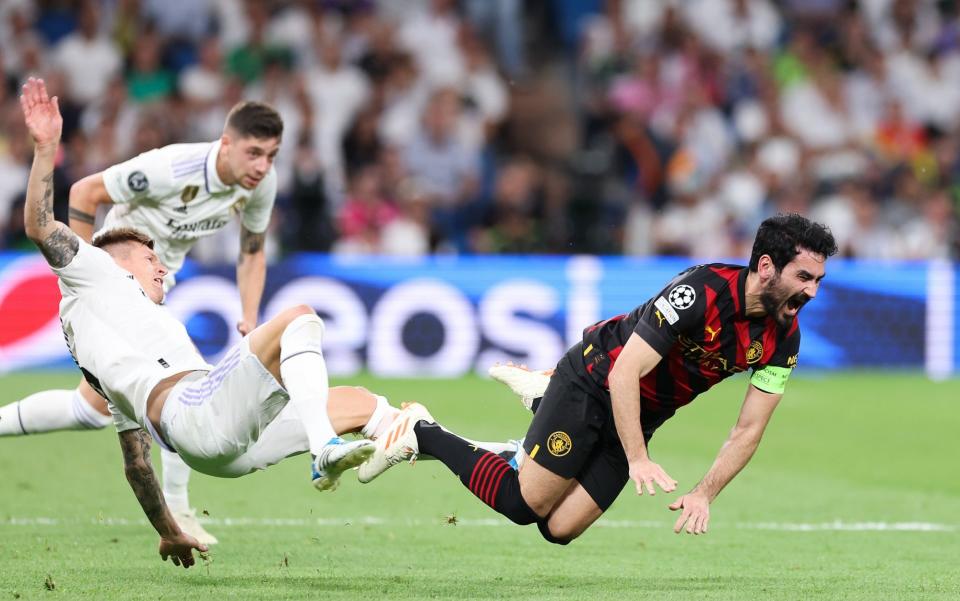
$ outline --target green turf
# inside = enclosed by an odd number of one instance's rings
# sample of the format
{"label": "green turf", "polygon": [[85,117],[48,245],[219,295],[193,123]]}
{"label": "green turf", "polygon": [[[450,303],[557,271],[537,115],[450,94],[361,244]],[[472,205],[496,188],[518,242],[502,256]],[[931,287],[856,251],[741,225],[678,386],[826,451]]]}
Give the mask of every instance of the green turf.
{"label": "green turf", "polygon": [[[69,433],[0,440],[0,599],[460,599],[918,599],[960,599],[960,484],[957,479],[960,421],[960,382],[931,383],[916,375],[853,374],[792,381],[754,461],[715,502],[708,536],[673,535],[667,495],[638,498],[626,491],[601,523],[566,548],[543,543],[534,526],[492,525],[483,519],[499,517],[477,501],[436,461],[399,466],[368,486],[348,481],[334,494],[318,494],[309,486],[307,461],[301,457],[241,480],[193,477],[192,502],[215,520],[248,518],[251,524],[210,526],[221,539],[210,564],[185,571],[158,561],[156,542],[122,476],[119,453],[113,433]],[[422,399],[440,421],[472,437],[498,439],[521,435],[529,418],[504,389],[475,377],[452,381],[411,381],[354,379],[398,402]],[[746,380],[736,379],[703,396],[660,430],[651,446],[654,457],[685,487],[691,487],[707,468],[735,418]],[[822,524],[927,522],[952,526],[948,532],[794,531],[759,529],[764,524]],[[74,374],[22,374],[0,379],[4,403],[39,388],[75,385]],[[55,518],[56,524],[36,524],[36,518]],[[266,524],[282,518],[299,525]]]}

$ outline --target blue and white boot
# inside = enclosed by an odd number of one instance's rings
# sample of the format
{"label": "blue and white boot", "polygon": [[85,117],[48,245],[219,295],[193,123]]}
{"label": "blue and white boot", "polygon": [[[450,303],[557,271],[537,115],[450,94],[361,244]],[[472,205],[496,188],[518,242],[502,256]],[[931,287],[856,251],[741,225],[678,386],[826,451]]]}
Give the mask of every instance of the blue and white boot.
{"label": "blue and white boot", "polygon": [[339,483],[340,477],[344,471],[358,466],[368,459],[374,452],[374,442],[367,439],[351,441],[346,441],[339,437],[333,437],[315,457],[312,464],[312,482],[315,488],[320,491],[335,490]]}

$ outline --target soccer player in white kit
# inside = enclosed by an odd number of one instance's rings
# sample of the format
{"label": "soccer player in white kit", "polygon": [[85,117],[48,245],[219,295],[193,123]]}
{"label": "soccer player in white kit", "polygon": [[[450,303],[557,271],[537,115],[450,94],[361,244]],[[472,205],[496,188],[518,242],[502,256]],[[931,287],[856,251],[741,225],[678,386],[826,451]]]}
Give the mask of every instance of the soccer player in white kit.
{"label": "soccer player in white kit", "polygon": [[253,330],[215,366],[207,364],[189,338],[185,328],[161,307],[167,270],[153,250],[151,240],[131,227],[107,231],[90,245],[53,216],[53,166],[62,127],[57,98],[49,98],[42,80],[28,79],[20,99],[26,123],[36,147],[28,183],[24,216],[26,235],[36,243],[59,280],[62,297],[60,315],[68,348],[90,387],[106,399],[120,438],[127,479],[150,522],[160,535],[159,553],[185,568],[194,564],[193,550],[206,551],[206,546],[181,530],[166,505],[149,460],[150,433],[157,443],[177,451],[193,469],[217,476],[236,477],[259,467],[248,456],[270,439],[271,426],[283,412],[295,412],[306,434],[313,458],[312,481],[319,490],[333,489],[344,470],[359,465],[374,451],[370,440],[344,441],[337,436],[327,414],[328,384],[321,346],[323,323],[309,306],[294,306]]}
{"label": "soccer player in white kit", "polygon": [[[87,242],[93,239],[96,208],[102,204],[113,204],[100,231],[129,226],[147,234],[154,242],[154,251],[169,271],[164,281],[167,292],[175,284],[174,275],[182,266],[187,253],[199,238],[213,234],[227,225],[235,213],[241,217],[241,249],[237,270],[242,316],[236,328],[244,336],[255,328],[265,280],[266,262],[263,246],[277,190],[277,176],[272,164],[279,147],[284,123],[278,113],[266,104],[244,101],[233,108],[227,119],[222,138],[212,143],[176,144],[152,150],[76,182],[71,188],[69,218],[71,229]],[[45,390],[0,408],[0,437],[75,429],[101,429],[111,423],[106,401],[83,380],[76,390]],[[162,450],[164,497],[181,526],[204,543],[212,544],[218,541],[199,524],[187,498],[190,469],[176,454]]]}

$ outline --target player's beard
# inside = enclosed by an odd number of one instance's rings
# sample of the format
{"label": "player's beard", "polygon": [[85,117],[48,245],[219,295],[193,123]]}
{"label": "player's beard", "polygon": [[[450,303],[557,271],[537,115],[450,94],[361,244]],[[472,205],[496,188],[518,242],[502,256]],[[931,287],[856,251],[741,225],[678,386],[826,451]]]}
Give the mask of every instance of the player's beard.
{"label": "player's beard", "polygon": [[802,291],[792,295],[786,286],[781,283],[781,277],[778,272],[774,278],[767,283],[760,295],[760,300],[767,314],[773,317],[781,327],[788,327],[796,316],[784,314],[784,310],[789,306],[795,306],[798,312],[806,303],[810,299]]}

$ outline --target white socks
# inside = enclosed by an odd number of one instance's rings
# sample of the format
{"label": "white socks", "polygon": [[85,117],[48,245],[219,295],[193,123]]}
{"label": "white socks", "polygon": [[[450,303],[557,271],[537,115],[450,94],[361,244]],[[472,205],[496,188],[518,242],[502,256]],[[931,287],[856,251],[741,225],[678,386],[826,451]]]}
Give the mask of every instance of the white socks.
{"label": "white socks", "polygon": [[112,424],[112,418],[100,413],[86,402],[78,391],[74,390],[51,390],[35,393],[19,401],[0,408],[0,436],[13,436],[67,430],[100,429]]}
{"label": "white socks", "polygon": [[162,490],[167,505],[172,512],[185,512],[190,510],[188,494],[188,485],[190,477],[191,469],[177,454],[161,448],[162,480]]}
{"label": "white socks", "polygon": [[315,314],[300,315],[288,325],[281,336],[281,361],[280,370],[284,386],[290,397],[290,402],[302,421],[308,437],[310,452],[315,455],[336,435],[327,412],[327,405],[329,390],[328,377],[321,346],[324,327],[322,320]]}
{"label": "white socks", "polygon": [[385,397],[376,394],[376,406],[370,418],[366,424],[361,430],[361,434],[366,438],[376,440],[391,424],[400,410],[390,405]]}

